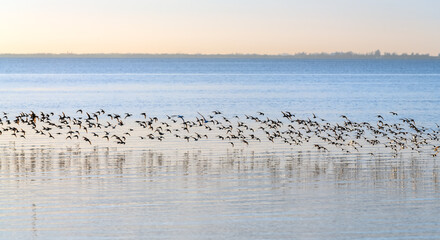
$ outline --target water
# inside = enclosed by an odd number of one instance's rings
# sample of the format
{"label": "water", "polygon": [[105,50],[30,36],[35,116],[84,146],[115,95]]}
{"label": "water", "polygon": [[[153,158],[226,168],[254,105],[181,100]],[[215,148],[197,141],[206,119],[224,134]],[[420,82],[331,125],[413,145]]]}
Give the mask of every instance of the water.
{"label": "water", "polygon": [[[7,239],[313,239],[440,239],[439,222],[440,197],[438,159],[432,157],[432,152],[403,152],[396,158],[386,151],[372,156],[362,153],[318,152],[313,149],[293,147],[277,144],[255,144],[233,147],[215,143],[141,143],[125,146],[80,144],[43,138],[19,140],[1,135],[0,143],[0,239]],[[415,118],[419,123],[432,127],[438,120],[440,111],[440,60],[295,60],[273,59],[20,59],[0,59],[1,111],[16,113],[30,110],[75,113],[78,108],[93,111],[103,108],[110,112],[144,112],[163,117],[168,114],[180,114],[190,117],[220,109],[227,116],[251,114],[261,111],[278,118],[282,109],[306,116],[315,113],[331,122],[341,121],[339,115],[344,114],[357,121],[375,121],[377,113],[391,119],[389,111],[398,112],[402,116]]]}
{"label": "water", "polygon": [[228,114],[252,114],[256,111],[262,111],[275,115],[281,110],[307,114],[318,113],[327,119],[337,119],[342,112],[354,118],[366,121],[373,119],[375,115],[393,111],[429,122],[435,122],[439,117],[440,60],[291,60],[269,59],[0,59],[0,80],[2,97],[0,103],[2,110],[11,112],[37,109],[43,111],[60,111],[73,112],[82,107],[92,112],[100,108],[115,112],[141,112],[146,111],[154,115],[174,114],[195,115],[197,111],[206,112],[221,110]]}

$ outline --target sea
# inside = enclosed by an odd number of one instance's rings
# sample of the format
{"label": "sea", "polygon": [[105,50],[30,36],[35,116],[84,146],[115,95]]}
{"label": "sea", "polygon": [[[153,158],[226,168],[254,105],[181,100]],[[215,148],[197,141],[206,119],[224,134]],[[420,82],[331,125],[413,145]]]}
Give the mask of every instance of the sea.
{"label": "sea", "polygon": [[[4,134],[0,136],[0,239],[440,239],[440,211],[439,156],[433,157],[431,152],[406,152],[393,157],[387,153],[371,155],[319,152],[312,148],[286,146],[269,142],[233,146],[216,142],[138,142],[131,145],[71,143],[62,138],[15,139]],[[397,121],[401,118],[409,118],[430,129],[440,123],[440,59],[347,59],[229,58],[158,58],[0,58],[0,116],[13,116],[32,111],[67,115],[76,114],[79,109],[91,113],[104,109],[106,113],[133,114],[133,118],[143,119],[140,113],[164,119],[171,115],[192,118],[211,115],[216,110],[226,117],[258,115],[280,120],[286,110],[303,119],[319,116],[332,123],[342,122],[341,114],[354,121],[376,123],[379,114],[386,120]]]}

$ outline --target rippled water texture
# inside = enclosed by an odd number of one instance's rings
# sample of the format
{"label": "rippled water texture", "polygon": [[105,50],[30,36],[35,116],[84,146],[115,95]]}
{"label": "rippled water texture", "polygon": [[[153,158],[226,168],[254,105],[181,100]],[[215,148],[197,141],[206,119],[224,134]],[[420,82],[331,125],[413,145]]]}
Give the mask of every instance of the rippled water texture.
{"label": "rippled water texture", "polygon": [[297,152],[286,149],[255,150],[237,149],[209,149],[163,150],[100,148],[85,149],[75,146],[55,149],[48,146],[19,147],[12,144],[1,147],[0,175],[1,237],[5,239],[21,239],[30,238],[49,239],[102,238],[121,239],[155,238],[164,239],[204,239],[209,238],[226,239],[281,239],[304,238],[308,239],[401,238],[437,238],[440,233],[438,226],[440,210],[438,177],[439,169],[437,162],[431,156],[406,154],[392,159],[390,155],[372,157],[363,155],[335,155],[318,153],[311,151]]}
{"label": "rippled water texture", "polygon": [[[433,151],[402,151],[396,156],[386,150],[373,155],[363,152],[344,153],[339,151],[319,152],[315,148],[266,143],[231,146],[226,143],[210,142],[137,142],[124,146],[110,143],[94,145],[44,137],[17,139],[0,134],[0,239],[440,239],[440,213],[439,158],[432,156]],[[14,114],[29,110],[73,114],[80,108],[86,111],[95,111],[102,108],[109,112],[144,112],[164,118],[168,114],[180,114],[194,118],[198,112],[222,111],[227,116],[250,114],[262,111],[275,119],[282,111],[289,111],[305,118],[315,113],[333,123],[340,121],[342,113],[354,120],[375,123],[377,113],[389,118],[389,111],[399,112],[399,116],[411,117],[426,127],[435,126],[440,115],[440,62],[436,60],[296,60],[270,59],[0,59],[0,110]]]}

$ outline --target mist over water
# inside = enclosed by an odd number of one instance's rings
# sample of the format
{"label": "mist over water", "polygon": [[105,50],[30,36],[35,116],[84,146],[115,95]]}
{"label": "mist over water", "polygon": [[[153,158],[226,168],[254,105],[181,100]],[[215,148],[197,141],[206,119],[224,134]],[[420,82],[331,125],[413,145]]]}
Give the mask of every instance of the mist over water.
{"label": "mist over water", "polygon": [[[209,142],[137,141],[130,145],[74,143],[58,138],[52,140],[42,136],[18,139],[2,134],[0,140],[0,239],[315,239],[440,239],[439,223],[440,200],[438,157],[432,157],[432,151],[404,151],[395,156],[388,151],[377,151],[373,156],[361,151],[349,153],[318,151],[314,148],[267,143],[232,146],[214,141]],[[281,111],[289,111],[305,118],[314,113],[332,123],[341,121],[340,115],[347,115],[351,120],[375,123],[377,114],[383,115],[386,120],[409,116],[428,128],[440,122],[440,60],[310,60],[266,59],[66,59],[0,58],[0,111],[17,114],[23,111],[39,111],[72,114],[78,110],[95,111],[103,108],[109,113],[133,113],[139,119],[141,111],[164,119],[166,115],[179,114],[189,118],[219,110],[226,116],[255,114],[258,110],[273,118],[282,118]],[[391,116],[390,111],[397,112],[399,116]]]}

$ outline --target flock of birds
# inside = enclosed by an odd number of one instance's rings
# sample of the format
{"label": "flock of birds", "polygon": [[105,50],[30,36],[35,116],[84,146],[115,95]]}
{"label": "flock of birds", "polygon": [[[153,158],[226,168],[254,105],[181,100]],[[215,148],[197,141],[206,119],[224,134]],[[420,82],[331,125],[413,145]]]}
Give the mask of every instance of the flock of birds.
{"label": "flock of birds", "polygon": [[[213,140],[227,143],[233,147],[239,144],[246,146],[253,143],[273,143],[286,144],[294,146],[309,146],[319,151],[329,151],[334,148],[347,153],[358,152],[362,149],[373,149],[379,147],[384,147],[392,152],[395,157],[399,151],[406,149],[419,152],[427,147],[432,149],[434,158],[440,151],[439,138],[440,130],[439,126],[435,129],[416,125],[415,120],[410,118],[401,118],[395,122],[387,122],[383,116],[377,114],[375,123],[351,121],[345,114],[340,116],[343,121],[336,123],[331,123],[313,114],[309,117],[301,119],[290,112],[282,110],[280,118],[270,118],[260,111],[253,115],[235,116],[229,118],[219,111],[214,111],[205,117],[201,112],[194,119],[188,119],[181,115],[168,116],[164,119],[142,113],[138,115],[127,113],[121,115],[107,112],[102,109],[95,112],[86,112],[80,109],[73,116],[69,116],[64,113],[57,115],[52,112],[48,113],[23,112],[15,116],[11,116],[4,112],[0,119],[0,135],[9,135],[16,138],[28,139],[29,135],[36,135],[54,139],[60,139],[76,141],[83,141],[89,145],[106,141],[125,145],[129,139],[142,140],[162,141],[169,138],[178,139],[187,142]],[[389,113],[393,116],[399,116],[394,112]],[[369,153],[374,156],[374,150]]]}

